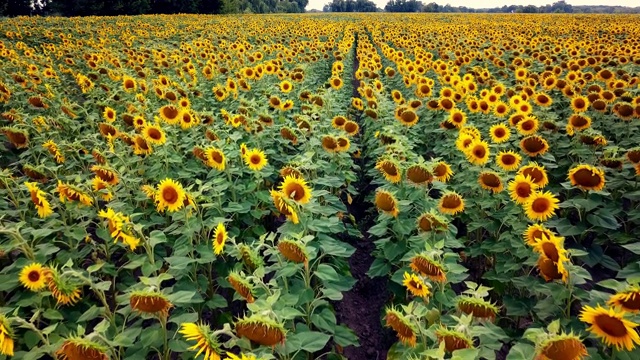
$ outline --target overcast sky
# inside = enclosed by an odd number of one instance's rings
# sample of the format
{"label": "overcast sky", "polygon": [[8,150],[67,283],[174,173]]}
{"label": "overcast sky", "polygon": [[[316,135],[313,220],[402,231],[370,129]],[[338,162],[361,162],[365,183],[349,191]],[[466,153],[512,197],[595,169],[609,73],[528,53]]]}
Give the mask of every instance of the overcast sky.
{"label": "overcast sky", "polygon": [[[465,6],[471,8],[484,8],[501,7],[504,5],[534,5],[538,6],[550,4],[558,0],[511,0],[507,1],[493,0],[438,0],[434,1],[430,0],[421,0],[425,3],[435,2],[440,5],[444,5],[449,4],[454,7],[461,6]],[[634,7],[639,5],[637,0],[566,0],[566,2],[572,5],[614,5]],[[306,10],[315,9],[322,10],[322,7],[326,4],[331,2],[331,0],[310,0]],[[372,0],[379,8],[383,8],[389,0]]]}

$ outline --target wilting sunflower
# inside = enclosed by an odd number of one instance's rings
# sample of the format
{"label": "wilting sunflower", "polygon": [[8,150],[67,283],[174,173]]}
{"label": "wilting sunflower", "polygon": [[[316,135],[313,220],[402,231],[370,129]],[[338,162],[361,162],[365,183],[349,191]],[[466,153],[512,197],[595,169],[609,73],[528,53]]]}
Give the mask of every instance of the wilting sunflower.
{"label": "wilting sunflower", "polygon": [[22,285],[32,291],[36,292],[41,290],[46,287],[45,274],[45,267],[38,263],[31,263],[23,268],[20,273],[19,278]]}
{"label": "wilting sunflower", "polygon": [[240,319],[235,324],[235,328],[236,334],[240,337],[245,337],[254,342],[266,346],[274,346],[285,341],[286,333],[283,325],[268,318],[257,315],[252,315],[251,317]]}
{"label": "wilting sunflower", "polygon": [[411,269],[417,272],[435,282],[443,283],[446,282],[446,271],[444,265],[440,262],[433,259],[429,256],[425,254],[418,254],[411,258],[411,262],[410,265]]}
{"label": "wilting sunflower", "polygon": [[543,138],[537,135],[532,135],[522,139],[520,142],[520,147],[528,156],[533,157],[544,154],[548,151],[549,147],[548,142]]}
{"label": "wilting sunflower", "polygon": [[410,274],[405,272],[403,276],[403,284],[412,295],[416,297],[425,297],[429,296],[430,292],[429,288],[424,282],[421,278],[414,274]]}
{"label": "wilting sunflower", "polygon": [[129,302],[132,309],[141,313],[156,314],[166,317],[169,311],[173,306],[173,305],[164,294],[156,290],[151,291],[149,290],[142,290],[140,291],[135,291],[130,294]]}
{"label": "wilting sunflower", "polygon": [[224,153],[220,149],[213,147],[209,147],[204,150],[204,156],[206,160],[205,162],[207,165],[220,171],[224,171],[226,164],[226,158]]}
{"label": "wilting sunflower", "polygon": [[520,155],[511,150],[507,151],[502,151],[496,155],[496,164],[501,168],[506,171],[512,171],[517,170],[519,166],[522,159]]}
{"label": "wilting sunflower", "polygon": [[589,356],[585,346],[580,338],[572,333],[568,334],[562,333],[560,334],[555,334],[546,339],[537,346],[537,359],[542,360],[582,360],[583,358]]}
{"label": "wilting sunflower", "polygon": [[440,344],[444,342],[446,351],[451,353],[457,350],[473,348],[473,340],[469,336],[462,332],[452,329],[448,329],[442,326],[435,331],[436,336]]}
{"label": "wilting sunflower", "polygon": [[248,303],[253,303],[255,300],[252,293],[253,289],[250,283],[238,273],[233,271],[228,274],[227,280],[238,294],[244,298]]}
{"label": "wilting sunflower", "polygon": [[13,127],[2,127],[0,129],[5,135],[8,139],[17,149],[21,149],[29,147],[29,134],[26,130],[20,129]]}
{"label": "wilting sunflower", "polygon": [[492,321],[494,320],[498,312],[498,307],[488,301],[481,298],[468,296],[459,296],[457,302],[457,308],[463,313],[471,315],[475,318],[480,319],[486,319]]}
{"label": "wilting sunflower", "polygon": [[399,213],[399,209],[398,208],[397,201],[393,195],[389,192],[385,190],[378,189],[375,196],[375,204],[378,209],[379,210],[392,216],[396,218]]}
{"label": "wilting sunflower", "polygon": [[535,246],[537,242],[541,240],[543,236],[547,236],[545,237],[550,238],[555,235],[551,230],[547,229],[544,225],[540,224],[530,224],[524,233],[523,236],[526,243],[531,246]]}
{"label": "wilting sunflower", "polygon": [[35,182],[25,182],[25,184],[30,193],[31,199],[37,210],[39,218],[44,218],[49,216],[54,213],[50,204],[46,198],[46,193],[41,190]]}
{"label": "wilting sunflower", "polygon": [[627,312],[634,313],[640,312],[640,287],[636,286],[632,286],[627,289],[623,291],[617,293],[611,296],[607,303],[608,305],[612,306],[616,306],[623,310]]}
{"label": "wilting sunflower", "polygon": [[134,154],[139,155],[148,155],[152,153],[153,149],[151,145],[144,139],[144,137],[138,135],[133,138],[133,142]]}
{"label": "wilting sunflower", "polygon": [[13,338],[14,334],[9,320],[4,314],[0,314],[0,354],[10,356],[14,356],[14,343]]}
{"label": "wilting sunflower", "polygon": [[530,177],[535,184],[540,188],[544,188],[548,183],[548,179],[547,174],[543,166],[538,165],[538,164],[534,162],[520,168],[517,174],[521,174]]}
{"label": "wilting sunflower", "polygon": [[184,205],[186,194],[181,184],[171,179],[167,178],[158,183],[155,201],[157,204],[158,211],[168,210],[170,212],[174,212],[180,210]]}
{"label": "wilting sunflower", "polygon": [[307,263],[309,258],[307,251],[304,245],[298,242],[292,240],[284,239],[279,241],[277,247],[281,254],[287,259],[293,262],[300,263]]}
{"label": "wilting sunflower", "polygon": [[274,203],[274,205],[279,212],[284,215],[289,219],[295,224],[297,224],[299,220],[298,215],[296,211],[293,206],[288,203],[289,200],[285,197],[285,195],[278,191],[272,190],[271,189],[270,194]]}
{"label": "wilting sunflower", "polygon": [[81,289],[76,283],[59,273],[59,271],[55,268],[48,268],[44,270],[44,275],[47,286],[52,295],[56,300],[58,305],[73,305],[81,299]]}
{"label": "wilting sunflower", "polygon": [[200,354],[204,354],[204,360],[220,360],[220,345],[217,337],[206,324],[187,323],[183,323],[180,330],[178,332],[182,334],[187,341],[196,341],[195,345],[191,346],[188,350],[199,350],[194,357],[195,360]]}
{"label": "wilting sunflower", "polygon": [[145,140],[154,145],[163,145],[166,141],[166,136],[161,126],[157,125],[150,125],[148,124],[142,128],[142,134]]}
{"label": "wilting sunflower", "polygon": [[218,223],[214,233],[213,244],[214,253],[217,255],[221,254],[224,248],[225,243],[228,237],[227,231],[223,223]]}
{"label": "wilting sunflower", "polygon": [[475,140],[469,147],[466,156],[469,162],[475,165],[483,165],[487,163],[489,159],[490,154],[489,145],[485,141],[479,140]]}
{"label": "wilting sunflower", "polygon": [[75,186],[67,183],[64,183],[58,180],[57,190],[56,190],[59,194],[59,199],[63,204],[67,201],[75,202],[79,202],[85,206],[89,206],[93,204],[93,199],[86,193]]}
{"label": "wilting sunflower", "polygon": [[518,173],[513,181],[510,182],[508,188],[510,196],[512,200],[519,204],[525,204],[528,199],[535,193],[538,188],[538,186],[534,183],[530,177]]}
{"label": "wilting sunflower", "polygon": [[582,164],[571,168],[568,174],[568,178],[570,179],[572,185],[586,191],[589,190],[599,191],[603,189],[605,185],[605,174],[603,170],[586,164]]}
{"label": "wilting sunflower", "polygon": [[585,305],[582,310],[579,318],[581,321],[591,325],[587,330],[603,341],[608,346],[614,346],[619,350],[625,349],[630,352],[634,349],[636,344],[640,344],[640,337],[635,329],[639,325],[624,318],[626,312],[612,308],[606,309],[599,305],[595,308]]}
{"label": "wilting sunflower", "polygon": [[415,164],[407,168],[406,175],[407,179],[411,183],[418,186],[422,185],[426,185],[432,182],[434,178],[433,174],[430,171],[425,165],[419,164]]}
{"label": "wilting sunflower", "polygon": [[439,211],[445,214],[454,215],[460,212],[464,211],[465,205],[464,200],[459,194],[450,191],[443,194],[439,201],[438,207]]}
{"label": "wilting sunflower", "polygon": [[385,179],[391,183],[397,183],[401,181],[401,175],[402,177],[401,171],[399,165],[395,161],[387,159],[379,159],[375,167],[385,178]]}
{"label": "wilting sunflower", "polygon": [[305,180],[301,178],[293,176],[287,176],[284,180],[280,187],[280,191],[285,197],[294,201],[299,204],[305,204],[309,202],[312,195],[311,190],[308,186]]}
{"label": "wilting sunflower", "polygon": [[448,182],[451,177],[452,177],[453,173],[450,166],[446,162],[442,161],[440,161],[434,166],[433,170],[433,174],[437,180],[444,183]]}
{"label": "wilting sunflower", "polygon": [[52,140],[48,140],[42,145],[44,148],[48,150],[51,155],[53,155],[57,163],[61,164],[65,162],[65,157],[63,153],[59,151],[57,144]]}
{"label": "wilting sunflower", "polygon": [[550,192],[538,192],[536,191],[528,198],[524,205],[525,212],[528,218],[533,221],[545,221],[555,215],[555,211],[560,207],[558,206],[559,200]]}
{"label": "wilting sunflower", "polygon": [[255,171],[259,171],[264,168],[267,164],[267,159],[265,153],[261,150],[254,148],[255,149],[248,150],[245,155],[244,158],[245,163],[251,170]]}
{"label": "wilting sunflower", "polygon": [[130,221],[129,217],[120,212],[116,212],[107,206],[106,210],[101,210],[97,213],[99,217],[108,220],[108,230],[115,243],[119,240],[128,245],[132,251],[139,245],[140,240],[129,233],[129,231],[126,227]]}
{"label": "wilting sunflower", "polygon": [[115,185],[119,183],[119,178],[117,173],[112,169],[106,166],[100,165],[93,165],[90,170],[99,178],[110,185]]}
{"label": "wilting sunflower", "polygon": [[107,360],[110,358],[107,354],[107,347],[85,338],[75,337],[70,337],[64,341],[61,347],[56,352],[57,357],[62,360]]}
{"label": "wilting sunflower", "polygon": [[483,189],[492,191],[494,194],[501,192],[504,188],[502,181],[497,173],[490,171],[486,171],[479,174],[478,182]]}
{"label": "wilting sunflower", "polygon": [[390,327],[396,332],[398,337],[403,344],[413,347],[415,347],[417,339],[415,326],[402,314],[399,311],[392,308],[386,309],[385,322],[385,326]]}
{"label": "wilting sunflower", "polygon": [[490,131],[489,129],[491,139],[493,143],[503,143],[509,140],[511,133],[510,129],[504,124],[500,123],[501,124],[496,124],[490,127]]}

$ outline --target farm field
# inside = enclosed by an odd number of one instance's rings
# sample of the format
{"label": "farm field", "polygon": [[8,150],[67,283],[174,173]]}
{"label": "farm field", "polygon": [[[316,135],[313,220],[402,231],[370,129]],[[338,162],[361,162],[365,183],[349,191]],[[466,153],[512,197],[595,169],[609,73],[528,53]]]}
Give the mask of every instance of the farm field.
{"label": "farm field", "polygon": [[288,359],[497,359],[520,360],[640,359],[640,283],[640,17],[629,15],[554,15],[334,14],[330,15],[222,16],[196,15],[68,18],[48,17],[0,19],[0,359]]}

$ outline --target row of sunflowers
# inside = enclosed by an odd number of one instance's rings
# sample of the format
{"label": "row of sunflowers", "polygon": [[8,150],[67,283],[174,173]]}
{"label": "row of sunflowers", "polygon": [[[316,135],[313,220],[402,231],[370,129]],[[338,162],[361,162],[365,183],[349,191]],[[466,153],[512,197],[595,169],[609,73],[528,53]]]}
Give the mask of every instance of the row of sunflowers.
{"label": "row of sunflowers", "polygon": [[635,16],[391,15],[220,17],[190,15],[168,16],[4,19],[0,23],[0,133],[0,193],[7,201],[0,203],[0,354],[23,359],[281,359],[344,358],[343,348],[359,346],[359,339],[334,308],[356,282],[349,268],[355,241],[374,241],[375,251],[368,277],[390,277],[385,309],[370,309],[399,339],[386,356],[391,359],[530,359],[635,358],[640,356],[637,314],[640,310],[638,226],[640,222],[640,148],[639,33]]}

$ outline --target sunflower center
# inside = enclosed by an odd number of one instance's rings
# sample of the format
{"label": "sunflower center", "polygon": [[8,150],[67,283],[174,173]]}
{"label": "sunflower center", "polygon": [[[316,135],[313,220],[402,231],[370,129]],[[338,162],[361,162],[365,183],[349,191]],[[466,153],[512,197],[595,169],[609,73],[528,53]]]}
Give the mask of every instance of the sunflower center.
{"label": "sunflower center", "polygon": [[501,183],[499,178],[493,174],[483,174],[482,177],[482,183],[489,187],[494,188],[500,187]]}
{"label": "sunflower center", "polygon": [[508,165],[513,165],[516,161],[516,157],[510,154],[505,154],[507,155],[503,155],[501,159],[503,164]]}
{"label": "sunflower center", "polygon": [[517,195],[521,198],[526,198],[530,196],[531,192],[531,186],[527,183],[519,183],[516,188],[516,191]]}
{"label": "sunflower center", "polygon": [[636,310],[640,310],[640,293],[637,293],[637,292],[630,295],[627,300],[622,301],[623,306],[628,309]]}
{"label": "sunflower center", "polygon": [[162,136],[162,134],[159,130],[154,128],[150,128],[147,133],[149,137],[155,140],[160,140]]}
{"label": "sunflower center", "polygon": [[486,153],[486,150],[482,147],[479,146],[474,148],[473,153],[476,157],[481,159],[485,157]]}
{"label": "sunflower center", "polygon": [[219,232],[216,237],[216,243],[218,244],[222,244],[224,241],[224,234],[221,232]]}
{"label": "sunflower center", "polygon": [[555,262],[559,262],[559,255],[558,250],[554,244],[550,242],[546,242],[542,244],[542,249],[545,255],[546,256],[551,260]]}
{"label": "sunflower center", "polygon": [[604,314],[595,317],[595,325],[608,335],[613,337],[620,338],[626,336],[628,333],[627,329],[624,324],[621,320],[611,316]]}
{"label": "sunflower center", "polygon": [[505,130],[501,128],[499,128],[494,131],[494,136],[498,138],[501,138],[505,136],[506,134]]}
{"label": "sunflower center", "polygon": [[586,126],[588,123],[587,119],[581,116],[575,116],[571,118],[571,123],[574,127],[579,128]]}
{"label": "sunflower center", "polygon": [[29,281],[34,282],[35,282],[39,281],[41,276],[39,271],[33,270],[28,273],[28,277]]}
{"label": "sunflower center", "polygon": [[570,338],[568,339],[561,339],[553,342],[543,349],[543,354],[548,358],[553,360],[572,359],[581,358],[580,354],[581,356],[585,351],[584,346],[579,340]]}
{"label": "sunflower center", "polygon": [[534,128],[534,124],[533,121],[528,120],[524,122],[523,122],[521,126],[523,130],[528,131],[532,130]]}
{"label": "sunflower center", "polygon": [[178,115],[178,111],[176,108],[172,107],[166,107],[164,108],[163,109],[163,113],[167,119],[175,119]]}
{"label": "sunflower center", "polygon": [[254,165],[258,165],[261,161],[261,156],[255,154],[250,157],[250,162]]}
{"label": "sunflower center", "polygon": [[394,164],[386,162],[385,162],[382,167],[385,173],[390,176],[396,176],[398,173],[397,169]]}
{"label": "sunflower center", "polygon": [[457,208],[461,203],[460,199],[457,196],[453,195],[449,195],[445,196],[442,203],[444,208],[453,209]]}
{"label": "sunflower center", "polygon": [[541,273],[549,280],[556,279],[560,279],[562,276],[558,271],[557,267],[555,263],[549,259],[541,256],[538,262],[538,267]]}
{"label": "sunflower center", "polygon": [[532,210],[537,213],[543,213],[547,211],[549,209],[550,205],[548,199],[544,198],[539,198],[535,200],[534,200],[532,204]]}
{"label": "sunflower center", "polygon": [[162,193],[162,197],[164,201],[170,204],[172,204],[176,203],[179,197],[178,191],[175,188],[171,187],[167,187],[163,189]]}
{"label": "sunflower center", "polygon": [[601,182],[601,178],[588,169],[579,169],[573,176],[577,184],[584,187],[593,187],[598,186]]}
{"label": "sunflower center", "polygon": [[297,201],[301,200],[305,195],[305,191],[304,187],[299,184],[295,183],[291,183],[293,184],[288,184],[286,191],[287,195],[294,200]]}
{"label": "sunflower center", "polygon": [[213,152],[211,155],[212,160],[217,163],[222,163],[223,159],[221,154],[218,152]]}
{"label": "sunflower center", "polygon": [[528,176],[532,179],[534,183],[538,184],[539,183],[543,180],[543,175],[541,171],[535,168],[530,168],[523,170],[523,175]]}
{"label": "sunflower center", "polygon": [[542,141],[542,140],[537,137],[531,137],[526,139],[525,139],[523,143],[525,149],[531,153],[536,153],[544,149],[545,145]]}

